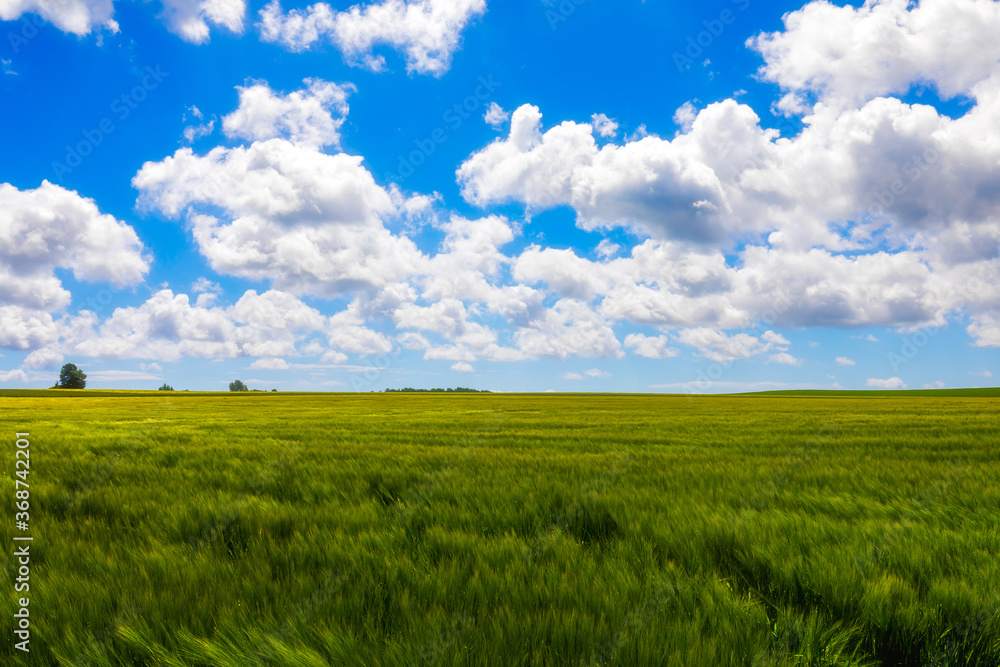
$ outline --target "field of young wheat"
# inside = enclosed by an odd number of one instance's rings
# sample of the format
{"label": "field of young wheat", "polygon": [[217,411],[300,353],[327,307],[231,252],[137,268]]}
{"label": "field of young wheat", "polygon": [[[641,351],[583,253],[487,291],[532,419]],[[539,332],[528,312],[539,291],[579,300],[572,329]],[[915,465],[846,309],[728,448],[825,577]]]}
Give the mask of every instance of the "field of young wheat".
{"label": "field of young wheat", "polygon": [[[6,464],[1,536],[6,546],[1,663],[13,665],[366,666],[548,665],[791,666],[1000,666],[1000,395],[992,391],[719,396],[430,394],[231,394],[68,391],[0,393],[0,426]],[[30,654],[16,649],[19,600],[30,595]],[[15,483],[30,484],[30,530],[16,529]],[[15,477],[16,433],[30,433],[30,473]],[[18,593],[16,548],[30,543],[30,591]]]}

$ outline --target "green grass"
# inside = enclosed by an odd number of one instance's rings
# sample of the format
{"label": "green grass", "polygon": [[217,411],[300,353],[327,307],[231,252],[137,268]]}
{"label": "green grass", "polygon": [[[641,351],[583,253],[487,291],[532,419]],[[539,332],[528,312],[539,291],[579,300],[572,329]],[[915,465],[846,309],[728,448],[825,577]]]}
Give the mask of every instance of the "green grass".
{"label": "green grass", "polygon": [[[0,392],[0,428],[6,448],[4,544],[13,545],[14,432],[31,432],[31,655],[15,652],[10,631],[0,647],[0,663],[17,665],[599,665],[883,666],[1000,665],[1000,418],[995,392],[746,395],[742,396],[124,393],[87,391]],[[9,628],[17,600],[10,557],[2,613]]]}

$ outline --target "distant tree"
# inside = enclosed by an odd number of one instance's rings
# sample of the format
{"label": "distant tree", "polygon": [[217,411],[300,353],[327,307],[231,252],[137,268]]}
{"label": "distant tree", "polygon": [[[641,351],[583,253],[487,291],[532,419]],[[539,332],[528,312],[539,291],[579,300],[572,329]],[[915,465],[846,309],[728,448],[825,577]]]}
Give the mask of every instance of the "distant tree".
{"label": "distant tree", "polygon": [[173,387],[165,383],[158,389],[161,391],[174,391]]}
{"label": "distant tree", "polygon": [[232,392],[245,392],[249,391],[248,387],[240,380],[236,380],[230,384],[228,389]]}
{"label": "distant tree", "polygon": [[273,392],[277,392],[277,389],[274,389],[274,388],[270,391]]}
{"label": "distant tree", "polygon": [[87,375],[73,363],[67,363],[62,367],[56,388],[71,389],[84,389],[86,385],[86,381]]}
{"label": "distant tree", "polygon": [[397,389],[388,388],[383,391],[389,393],[396,393],[400,392],[413,393],[492,393],[488,390],[478,390],[470,388],[461,387],[444,389],[440,388],[426,389],[406,387],[407,388]]}

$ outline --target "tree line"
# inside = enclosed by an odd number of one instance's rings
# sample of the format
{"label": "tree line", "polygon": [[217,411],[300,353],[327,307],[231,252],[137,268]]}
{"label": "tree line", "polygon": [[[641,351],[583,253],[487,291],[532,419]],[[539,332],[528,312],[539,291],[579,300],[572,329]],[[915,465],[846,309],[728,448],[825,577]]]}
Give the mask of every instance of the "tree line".
{"label": "tree line", "polygon": [[[59,379],[53,389],[85,389],[87,375],[73,363],[65,363],[61,369]],[[400,389],[386,388],[383,393],[492,393],[488,390],[480,390],[464,387],[423,389],[407,387]],[[237,379],[229,384],[229,392],[260,392],[265,390],[249,389],[242,381]],[[175,391],[173,387],[165,383],[158,390],[163,391]],[[275,388],[270,392],[278,392]]]}
{"label": "tree line", "polygon": [[403,392],[424,393],[492,393],[488,390],[479,390],[465,387],[447,388],[420,389],[407,387],[408,388],[396,389],[386,388],[383,393],[399,393]]}

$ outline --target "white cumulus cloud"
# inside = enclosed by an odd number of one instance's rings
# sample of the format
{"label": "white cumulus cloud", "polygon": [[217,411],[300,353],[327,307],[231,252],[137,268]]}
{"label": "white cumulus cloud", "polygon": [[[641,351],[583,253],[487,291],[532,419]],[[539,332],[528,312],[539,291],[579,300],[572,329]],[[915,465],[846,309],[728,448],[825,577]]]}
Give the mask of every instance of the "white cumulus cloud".
{"label": "white cumulus cloud", "polygon": [[869,378],[866,382],[866,386],[879,389],[896,390],[906,389],[907,385],[903,380],[898,377],[892,377],[887,379]]}
{"label": "white cumulus cloud", "polygon": [[607,138],[616,136],[618,128],[618,123],[601,112],[600,114],[593,114],[591,123],[595,131],[599,136]]}
{"label": "white cumulus cloud", "polygon": [[856,106],[880,96],[905,93],[916,82],[932,83],[945,98],[961,95],[994,73],[1000,56],[1000,4],[991,0],[867,0],[861,7],[841,6],[818,0],[784,16],[784,31],[759,35],[747,43],[764,56],[765,64],[760,71],[764,79],[778,84],[792,96],[784,104],[795,105],[795,98],[813,94],[828,105]]}
{"label": "white cumulus cloud", "polygon": [[491,102],[484,116],[484,120],[495,129],[499,130],[510,118],[510,113],[504,110],[500,105],[495,102]]}
{"label": "white cumulus cloud", "polygon": [[[0,19],[7,21],[15,20],[25,13],[35,13],[62,31],[80,36],[86,35],[101,29],[114,33],[119,32],[119,26],[114,17],[114,0],[0,0]],[[223,28],[232,33],[242,34],[246,7],[245,0],[161,0],[159,16],[170,31],[191,43],[200,44],[208,41],[212,26]]]}
{"label": "white cumulus cloud", "polygon": [[305,79],[305,88],[285,95],[277,94],[265,83],[257,82],[239,88],[239,106],[235,111],[223,118],[223,130],[228,137],[253,141],[283,137],[294,143],[314,148],[340,145],[340,128],[348,112],[347,97],[355,88],[351,85],[340,85],[318,79]]}
{"label": "white cumulus cloud", "polygon": [[261,358],[252,362],[249,368],[255,370],[286,370],[291,367],[283,358]]}
{"label": "white cumulus cloud", "polygon": [[449,69],[453,54],[459,48],[461,34],[468,23],[486,11],[486,0],[391,0],[363,5],[355,5],[344,11],[335,10],[328,3],[318,2],[303,10],[283,11],[278,0],[273,0],[260,11],[261,40],[280,44],[293,51],[303,50],[320,41],[329,41],[340,49],[348,63],[360,64],[377,71],[384,69],[386,60],[372,51],[383,44],[404,53],[408,71],[439,76]]}
{"label": "white cumulus cloud", "polygon": [[769,362],[783,365],[794,366],[800,366],[804,364],[804,360],[797,358],[786,352],[781,352],[769,356]]}
{"label": "white cumulus cloud", "polygon": [[64,358],[62,354],[58,350],[49,348],[43,348],[31,352],[25,359],[22,365],[24,369],[39,370],[53,370],[58,368],[62,365]]}
{"label": "white cumulus cloud", "polygon": [[101,213],[94,201],[44,180],[37,189],[23,191],[9,184],[0,184],[0,304],[54,312],[69,306],[71,296],[55,273],[56,269],[69,269],[76,280],[91,283],[108,283],[119,289],[141,282],[149,270],[149,259],[143,253],[144,247],[132,227],[108,214]]}
{"label": "white cumulus cloud", "polygon": [[[772,331],[766,331],[759,338],[746,333],[738,333],[731,335],[709,328],[702,327],[682,330],[678,333],[678,340],[684,344],[696,347],[702,356],[713,361],[726,363],[751,357],[776,349],[783,352],[785,346],[790,344],[784,337]],[[791,359],[790,355],[782,356],[776,354],[777,358],[771,360],[780,363],[786,363]]]}
{"label": "white cumulus cloud", "polygon": [[634,353],[640,356],[653,359],[661,359],[666,358],[675,357],[680,353],[676,348],[668,347],[668,340],[667,336],[663,335],[652,337],[641,334],[634,333],[626,336],[624,340],[624,344],[627,349],[631,349]]}

